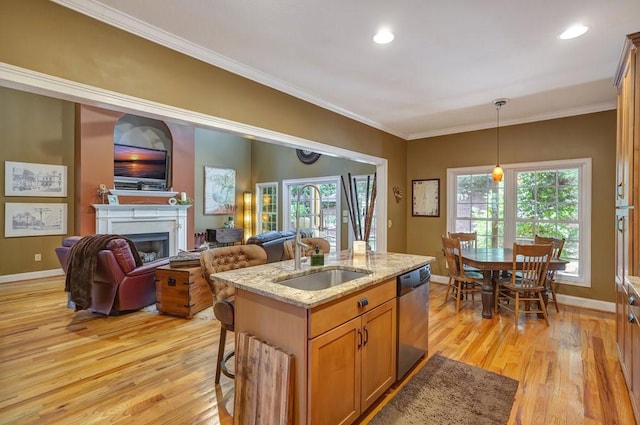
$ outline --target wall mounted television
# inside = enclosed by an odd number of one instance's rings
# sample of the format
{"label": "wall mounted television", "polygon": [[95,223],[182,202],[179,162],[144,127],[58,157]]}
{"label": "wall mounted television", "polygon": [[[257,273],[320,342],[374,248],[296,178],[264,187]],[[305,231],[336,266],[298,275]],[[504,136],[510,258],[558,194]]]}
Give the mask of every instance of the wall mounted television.
{"label": "wall mounted television", "polygon": [[168,166],[167,159],[167,151],[119,144],[114,144],[114,183],[116,189],[160,190],[165,190],[167,182],[167,170]]}

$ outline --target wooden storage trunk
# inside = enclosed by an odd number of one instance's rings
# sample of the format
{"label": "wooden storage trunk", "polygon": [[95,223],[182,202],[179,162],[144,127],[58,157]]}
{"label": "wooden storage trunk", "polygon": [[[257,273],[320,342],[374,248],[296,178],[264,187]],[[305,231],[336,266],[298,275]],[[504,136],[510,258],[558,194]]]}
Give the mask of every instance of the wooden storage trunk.
{"label": "wooden storage trunk", "polygon": [[210,288],[203,276],[201,267],[175,268],[168,266],[164,266],[156,268],[156,290],[157,308],[159,312],[191,318],[197,313],[208,307],[212,306],[213,298]]}

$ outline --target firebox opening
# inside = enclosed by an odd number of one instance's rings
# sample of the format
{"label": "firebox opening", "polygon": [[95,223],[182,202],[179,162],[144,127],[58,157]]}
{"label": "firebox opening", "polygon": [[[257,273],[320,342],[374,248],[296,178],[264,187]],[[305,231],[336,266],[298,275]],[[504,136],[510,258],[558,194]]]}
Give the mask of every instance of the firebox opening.
{"label": "firebox opening", "polygon": [[132,234],[124,235],[134,243],[143,262],[144,263],[150,262],[159,259],[169,257],[169,232],[163,233],[154,233]]}

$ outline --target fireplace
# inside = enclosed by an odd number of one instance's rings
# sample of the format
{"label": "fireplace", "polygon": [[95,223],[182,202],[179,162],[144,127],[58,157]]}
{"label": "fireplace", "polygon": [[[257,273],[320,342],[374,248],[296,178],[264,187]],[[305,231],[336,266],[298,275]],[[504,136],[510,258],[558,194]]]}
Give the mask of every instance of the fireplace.
{"label": "fireplace", "polygon": [[156,251],[159,240],[149,241],[151,237],[157,239],[155,235],[166,235],[161,239],[165,239],[163,257],[177,255],[180,250],[187,251],[187,209],[191,205],[133,204],[121,204],[117,205],[95,204],[91,206],[96,210],[96,234],[117,234],[126,235],[131,239],[131,235],[140,236],[139,240],[147,240],[153,246],[141,247],[139,251]]}
{"label": "fireplace", "polygon": [[161,258],[165,258],[169,256],[169,232],[161,232],[159,233],[152,233],[130,234],[124,235],[132,241],[136,247],[144,264]]}

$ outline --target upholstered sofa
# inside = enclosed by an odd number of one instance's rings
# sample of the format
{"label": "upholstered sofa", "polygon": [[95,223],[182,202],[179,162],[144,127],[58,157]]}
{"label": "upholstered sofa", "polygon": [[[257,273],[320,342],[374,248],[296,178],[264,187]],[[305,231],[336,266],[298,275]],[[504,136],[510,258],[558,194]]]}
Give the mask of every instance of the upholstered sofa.
{"label": "upholstered sofa", "polygon": [[[72,249],[82,238],[75,236],[64,240],[61,247],[56,248],[56,254],[63,269],[67,275],[66,288],[70,293],[70,301],[75,304],[76,309],[88,309],[96,313],[116,315],[124,311],[137,310],[154,303],[156,299],[155,274],[156,268],[169,263],[169,257],[139,265],[127,239],[116,237],[105,242],[104,249],[98,249],[93,258],[80,259],[82,263],[94,263],[95,265],[89,278],[87,274],[78,274],[75,269],[77,265],[71,268],[73,263],[72,256]],[[82,293],[85,287],[84,292],[90,291],[90,297],[78,296],[78,292]]]}
{"label": "upholstered sofa", "polygon": [[[246,244],[256,244],[264,249],[267,254],[267,263],[277,262],[288,259],[286,256],[284,248],[284,242],[295,238],[295,231],[290,230],[288,231],[268,231],[248,238]],[[312,233],[309,229],[301,229],[301,237],[311,237]]]}

